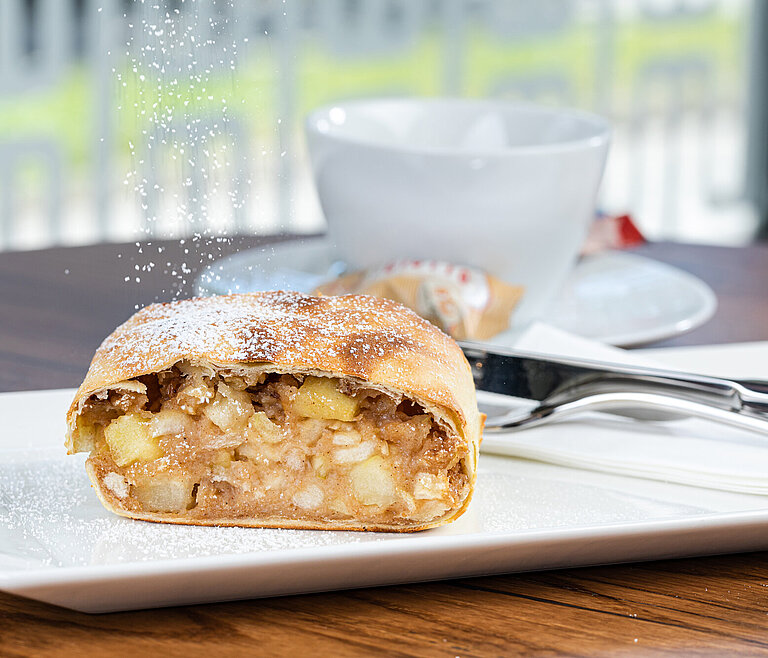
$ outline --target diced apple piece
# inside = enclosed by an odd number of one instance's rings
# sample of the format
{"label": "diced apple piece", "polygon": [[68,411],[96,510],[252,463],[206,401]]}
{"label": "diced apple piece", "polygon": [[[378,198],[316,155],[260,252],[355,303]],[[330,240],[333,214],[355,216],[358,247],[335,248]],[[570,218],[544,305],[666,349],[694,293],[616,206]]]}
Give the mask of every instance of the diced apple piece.
{"label": "diced apple piece", "polygon": [[190,382],[181,388],[177,396],[177,400],[181,408],[185,411],[192,414],[198,413],[200,406],[211,402],[214,396],[214,390],[203,382],[198,384]]}
{"label": "diced apple piece", "polygon": [[192,482],[167,474],[157,474],[138,483],[134,488],[134,495],[146,510],[159,512],[178,512],[191,508],[194,504]]}
{"label": "diced apple piece", "polygon": [[185,376],[181,387],[177,395],[177,399],[181,408],[190,413],[197,413],[199,407],[212,401],[215,392],[213,386],[206,378],[210,378],[210,373],[198,366],[193,366],[187,363],[181,363],[178,367]]}
{"label": "diced apple piece", "polygon": [[73,446],[74,452],[88,452],[94,449],[96,443],[97,431],[96,427],[92,424],[85,420],[82,416],[78,416],[76,422],[76,429],[73,435]]}
{"label": "diced apple piece", "polygon": [[327,426],[327,421],[322,419],[310,418],[306,418],[295,424],[294,436],[300,441],[306,445],[314,445],[321,437]]}
{"label": "diced apple piece", "polygon": [[302,509],[315,509],[321,505],[324,497],[323,492],[317,485],[311,484],[293,494],[292,500],[293,504]]}
{"label": "diced apple piece", "polygon": [[286,486],[287,480],[286,474],[278,470],[272,470],[263,474],[261,480],[262,487],[266,492],[274,489],[280,491]]}
{"label": "diced apple piece", "polygon": [[223,468],[229,466],[233,461],[233,455],[231,451],[227,450],[218,450],[214,455],[212,461],[212,465]]}
{"label": "diced apple piece", "polygon": [[305,452],[297,446],[289,447],[289,449],[284,451],[281,460],[288,469],[299,472],[305,470],[307,463]]}
{"label": "diced apple piece", "polygon": [[351,516],[350,510],[345,502],[341,499],[336,499],[328,502],[328,509],[342,516]]}
{"label": "diced apple piece", "polygon": [[264,497],[264,493],[261,489],[261,485],[254,476],[251,464],[245,461],[240,460],[236,461],[232,461],[227,467],[213,466],[210,477],[212,482],[226,482],[238,491],[248,493],[251,500],[257,500]]}
{"label": "diced apple piece", "polygon": [[163,409],[158,412],[153,414],[150,423],[150,432],[153,437],[166,436],[183,436],[188,433],[194,422],[192,418],[187,413],[174,409]]}
{"label": "diced apple piece", "polygon": [[248,441],[236,448],[236,454],[238,458],[245,458],[255,462],[259,461],[262,457],[262,453],[259,446],[254,442]]}
{"label": "diced apple piece", "polygon": [[245,390],[239,390],[231,387],[220,381],[217,391],[222,394],[234,402],[242,407],[242,411],[246,413],[248,409],[252,409],[252,404],[250,396]]}
{"label": "diced apple piece", "polygon": [[441,499],[445,494],[448,488],[448,481],[446,475],[436,475],[424,472],[416,474],[414,489],[414,498],[418,500]]}
{"label": "diced apple piece", "polygon": [[430,521],[445,514],[449,507],[444,501],[433,500],[420,501],[419,509],[418,512],[412,515],[415,520],[425,522]]}
{"label": "diced apple piece", "polygon": [[226,385],[235,390],[240,391],[244,391],[248,387],[248,383],[246,381],[243,377],[233,375],[226,377],[225,381]]}
{"label": "diced apple piece", "polygon": [[381,456],[376,455],[354,466],[350,471],[349,475],[354,495],[362,503],[368,505],[388,506],[395,502],[395,484],[389,466]]}
{"label": "diced apple piece", "polygon": [[297,414],[309,418],[316,418],[332,420],[351,421],[359,412],[360,400],[352,396],[345,394],[338,390],[336,380],[324,377],[314,377],[310,376],[305,379],[294,400],[294,409]]}
{"label": "diced apple piece", "polygon": [[225,383],[220,383],[214,400],[203,408],[203,414],[224,432],[237,432],[243,430],[254,412],[250,396],[244,391],[237,391],[229,387]]}
{"label": "diced apple piece", "polygon": [[152,461],[163,456],[163,452],[157,441],[151,434],[149,421],[135,414],[127,414],[112,421],[104,430],[105,440],[116,464],[121,467],[129,465],[137,461]]}
{"label": "diced apple piece", "polygon": [[409,514],[413,514],[417,509],[417,504],[413,496],[405,491],[401,490],[398,493],[407,510]]}
{"label": "diced apple piece", "polygon": [[332,442],[334,445],[343,446],[352,446],[360,443],[362,439],[360,432],[351,424],[345,424],[334,431]]}
{"label": "diced apple piece", "polygon": [[250,440],[269,443],[279,443],[285,438],[282,429],[276,424],[271,421],[264,412],[256,412],[250,417],[247,428],[247,433]]}
{"label": "diced apple piece", "polygon": [[272,444],[250,440],[237,447],[236,452],[238,458],[245,458],[255,463],[262,462],[277,462],[282,459],[283,453],[280,444]]}
{"label": "diced apple piece", "polygon": [[103,483],[107,489],[108,489],[119,498],[123,499],[127,497],[130,491],[130,485],[125,477],[115,472],[110,472],[105,475],[103,479]]}
{"label": "diced apple piece", "polygon": [[367,441],[357,445],[336,449],[333,453],[333,460],[337,463],[355,463],[364,461],[372,455],[376,446],[374,441]]}
{"label": "diced apple piece", "polygon": [[315,471],[318,477],[322,478],[326,477],[329,471],[329,461],[326,455],[322,454],[315,454],[310,459],[310,463],[312,467]]}

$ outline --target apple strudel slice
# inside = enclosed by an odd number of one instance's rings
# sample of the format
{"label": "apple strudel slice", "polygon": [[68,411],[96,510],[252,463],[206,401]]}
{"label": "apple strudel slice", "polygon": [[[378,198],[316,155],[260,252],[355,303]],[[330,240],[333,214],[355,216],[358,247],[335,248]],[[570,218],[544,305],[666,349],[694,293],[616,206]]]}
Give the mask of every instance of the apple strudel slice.
{"label": "apple strudel slice", "polygon": [[117,329],[100,346],[67,415],[69,452],[89,452],[86,469],[104,506],[118,514],[144,520],[186,524],[353,530],[416,531],[451,522],[466,509],[473,491],[483,419],[477,408],[472,373],[458,345],[441,331],[398,303],[366,296],[316,297],[295,293],[271,292],[192,299],[145,307]]}

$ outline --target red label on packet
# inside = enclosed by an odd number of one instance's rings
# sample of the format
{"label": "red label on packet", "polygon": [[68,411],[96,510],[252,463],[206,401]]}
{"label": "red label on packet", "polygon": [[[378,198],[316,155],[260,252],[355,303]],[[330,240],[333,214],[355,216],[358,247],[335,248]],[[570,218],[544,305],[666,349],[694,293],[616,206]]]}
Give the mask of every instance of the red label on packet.
{"label": "red label on packet", "polygon": [[602,216],[595,219],[590,228],[586,239],[581,251],[582,254],[592,254],[611,249],[626,249],[646,242],[645,238],[635,224],[631,216],[627,214],[619,216]]}

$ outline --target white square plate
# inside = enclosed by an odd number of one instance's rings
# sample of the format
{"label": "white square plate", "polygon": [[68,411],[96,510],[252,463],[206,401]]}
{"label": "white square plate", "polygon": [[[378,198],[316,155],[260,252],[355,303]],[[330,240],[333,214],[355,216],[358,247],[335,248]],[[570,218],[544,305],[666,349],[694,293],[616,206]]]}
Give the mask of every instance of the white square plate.
{"label": "white square plate", "polygon": [[129,520],[112,515],[101,507],[84,472],[82,456],[66,456],[63,446],[63,418],[73,390],[0,394],[0,590],[87,612],[100,612],[177,605],[571,566],[763,549],[768,548],[768,512],[765,498],[570,469],[540,463],[487,455],[482,456],[477,491],[468,513],[448,527],[410,535],[316,531],[171,526]]}

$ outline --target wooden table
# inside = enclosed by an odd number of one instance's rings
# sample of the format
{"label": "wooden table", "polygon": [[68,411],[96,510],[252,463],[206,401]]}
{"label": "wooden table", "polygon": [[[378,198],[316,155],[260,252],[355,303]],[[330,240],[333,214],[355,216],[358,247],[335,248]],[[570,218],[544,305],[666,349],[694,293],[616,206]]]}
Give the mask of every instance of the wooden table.
{"label": "wooden table", "polygon": [[[768,552],[482,578],[149,611],[89,616],[0,593],[0,656],[84,654],[86,646],[93,655],[133,655],[150,651],[169,655],[353,655],[370,654],[459,656],[562,653],[583,655],[668,652],[672,654],[768,653]],[[189,294],[204,254],[220,255],[255,243],[252,237],[225,243],[157,243],[150,245],[107,245],[0,254],[0,391],[78,386],[98,342],[139,305]],[[713,285],[721,304],[715,317],[699,330],[657,345],[683,345],[768,339],[768,247],[737,249],[665,244],[644,245],[638,252],[687,269]]]}

